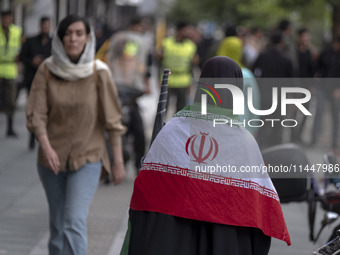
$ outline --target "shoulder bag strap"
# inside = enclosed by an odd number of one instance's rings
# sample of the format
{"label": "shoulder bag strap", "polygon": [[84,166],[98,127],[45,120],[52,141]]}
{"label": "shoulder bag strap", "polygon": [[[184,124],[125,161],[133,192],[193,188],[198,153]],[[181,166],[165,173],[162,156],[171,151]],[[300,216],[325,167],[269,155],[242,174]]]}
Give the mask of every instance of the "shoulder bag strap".
{"label": "shoulder bag strap", "polygon": [[97,81],[98,81],[98,77],[96,65],[96,61],[94,59],[93,64],[93,69],[94,81],[96,85],[97,86],[98,86]]}

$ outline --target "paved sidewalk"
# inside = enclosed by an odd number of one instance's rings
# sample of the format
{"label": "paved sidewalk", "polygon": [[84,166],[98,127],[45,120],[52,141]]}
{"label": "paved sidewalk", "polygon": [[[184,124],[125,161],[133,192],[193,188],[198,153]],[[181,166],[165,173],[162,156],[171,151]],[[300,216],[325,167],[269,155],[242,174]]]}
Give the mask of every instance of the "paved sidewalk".
{"label": "paved sidewalk", "polygon": [[[36,151],[28,151],[28,133],[25,126],[25,118],[23,106],[17,112],[15,116],[15,127],[20,137],[10,139],[5,137],[5,133],[6,119],[4,114],[0,114],[0,255],[44,255],[48,254],[47,250],[48,232],[48,209],[45,195],[36,170]],[[126,181],[119,186],[100,184],[90,209],[88,220],[88,254],[95,255],[109,255],[118,254],[127,225],[127,218],[128,208],[133,186],[134,174],[132,169],[128,167],[127,172],[128,177]]]}

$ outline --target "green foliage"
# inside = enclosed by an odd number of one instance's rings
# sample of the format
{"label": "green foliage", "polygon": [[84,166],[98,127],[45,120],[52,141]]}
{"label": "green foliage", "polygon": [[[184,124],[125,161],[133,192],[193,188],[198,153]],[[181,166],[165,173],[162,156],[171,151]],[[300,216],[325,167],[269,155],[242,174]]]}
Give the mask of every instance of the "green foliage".
{"label": "green foliage", "polygon": [[326,15],[326,2],[340,2],[340,0],[255,0],[176,0],[168,16],[170,21],[185,20],[192,23],[196,23],[204,18],[213,21],[219,24],[223,24],[225,22],[248,26],[258,26],[267,29],[271,28],[281,19],[285,17],[300,23],[308,23],[317,20],[323,23]]}
{"label": "green foliage", "polygon": [[305,6],[311,3],[313,1],[309,0],[280,0],[279,3],[283,8],[291,9],[292,8],[300,8]]}
{"label": "green foliage", "polygon": [[168,15],[168,22],[175,22],[179,20],[183,20],[195,24],[202,20],[208,20],[213,21],[220,26],[227,23],[249,27],[259,27],[268,32],[275,27],[282,18],[287,18],[293,23],[293,34],[299,28],[303,26],[309,28],[312,34],[312,40],[315,45],[321,47],[325,37],[329,37],[332,25],[332,6],[336,5],[340,5],[340,0],[173,0],[172,8],[168,8],[170,11]]}
{"label": "green foliage", "polygon": [[248,0],[247,3],[239,4],[238,7],[238,12],[242,14],[248,18],[239,21],[240,25],[251,26],[256,26],[261,27],[265,29],[269,29],[275,26],[280,19],[288,17],[290,15],[290,11],[282,7],[278,4],[279,0],[262,0],[261,2],[254,0]]}

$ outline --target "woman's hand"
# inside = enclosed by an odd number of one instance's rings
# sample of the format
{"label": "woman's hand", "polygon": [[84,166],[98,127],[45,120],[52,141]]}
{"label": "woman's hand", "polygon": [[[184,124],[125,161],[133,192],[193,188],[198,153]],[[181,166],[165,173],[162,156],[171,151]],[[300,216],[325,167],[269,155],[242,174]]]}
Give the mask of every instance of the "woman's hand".
{"label": "woman's hand", "polygon": [[113,165],[112,168],[112,182],[116,185],[120,184],[125,178],[125,170],[124,163],[122,162],[118,162],[118,163]]}
{"label": "woman's hand", "polygon": [[49,167],[52,169],[55,174],[58,174],[60,165],[60,162],[58,156],[52,147],[48,147],[50,148],[43,149],[43,151],[45,158],[48,163]]}
{"label": "woman's hand", "polygon": [[39,142],[41,147],[46,161],[47,161],[49,168],[51,168],[54,173],[57,174],[58,174],[60,165],[59,157],[58,156],[54,149],[52,148],[48,139],[47,135],[42,135],[37,138]]}

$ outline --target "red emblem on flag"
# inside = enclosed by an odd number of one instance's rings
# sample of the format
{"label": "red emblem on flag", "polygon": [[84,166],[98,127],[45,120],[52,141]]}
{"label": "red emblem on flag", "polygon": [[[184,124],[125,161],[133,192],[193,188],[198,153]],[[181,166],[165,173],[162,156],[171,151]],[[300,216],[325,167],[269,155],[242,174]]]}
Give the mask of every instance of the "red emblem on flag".
{"label": "red emblem on flag", "polygon": [[[203,163],[206,164],[206,160],[211,156],[212,156],[211,160],[215,159],[217,155],[218,151],[218,144],[216,140],[207,133],[200,132],[200,135],[196,134],[193,135],[189,137],[186,143],[186,152],[189,156],[189,150],[194,158],[193,162],[198,162],[199,164]],[[197,138],[200,138],[199,147],[195,146],[195,142],[199,139]],[[206,145],[206,140],[208,140],[208,145]],[[198,149],[198,152],[194,151]],[[208,148],[205,147],[208,146]]]}

